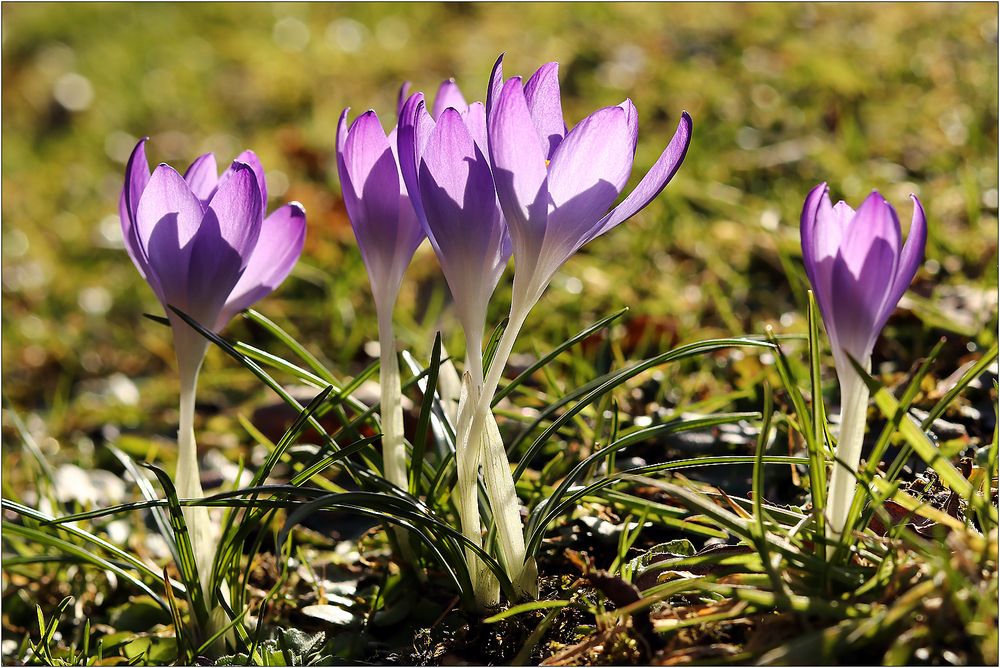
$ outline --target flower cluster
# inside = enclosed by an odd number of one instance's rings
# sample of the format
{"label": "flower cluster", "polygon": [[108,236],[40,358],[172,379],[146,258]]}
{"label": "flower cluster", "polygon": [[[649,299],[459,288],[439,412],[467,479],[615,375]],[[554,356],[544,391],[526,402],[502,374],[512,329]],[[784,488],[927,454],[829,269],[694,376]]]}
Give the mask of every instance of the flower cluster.
{"label": "flower cluster", "polygon": [[[408,85],[401,90],[398,125],[386,135],[372,110],[347,127],[345,110],[338,133],[338,165],[347,209],[365,260],[379,312],[380,331],[391,331],[391,309],[403,270],[424,233],[440,261],[466,341],[464,396],[457,417],[458,509],[464,534],[472,543],[483,545],[477,484],[481,470],[497,530],[502,561],[512,582],[525,593],[533,592],[514,484],[490,404],[519,331],[556,271],[583,245],[639,212],[665,187],[682,162],[691,138],[691,119],[686,113],[659,159],[631,193],[613,208],[630,177],[638,138],[638,113],[630,100],[594,112],[569,129],[562,112],[557,63],[544,64],[525,82],[518,76],[504,81],[501,56],[493,67],[484,102],[469,103],[452,80],[442,83],[429,110],[423,93],[407,95]],[[392,338],[382,337],[383,454],[389,480],[404,480],[402,436],[395,433],[397,398],[399,383]],[[512,256],[515,264],[510,317],[487,377],[481,361],[488,303]],[[495,602],[496,590],[471,551],[468,556],[480,586],[479,597],[484,606]]]}
{"label": "flower cluster", "polygon": [[[396,124],[387,131],[374,110],[349,121],[349,108],[340,115],[336,136],[336,161],[343,199],[369,279],[377,314],[380,351],[382,478],[406,492],[409,473],[393,312],[406,269],[425,237],[438,257],[465,340],[463,379],[443,364],[439,390],[449,386],[459,405],[446,416],[454,422],[457,486],[453,495],[476,599],[483,608],[498,603],[499,582],[478,557],[492,546],[484,542],[483,515],[495,521],[498,560],[519,596],[537,594],[536,568],[528,554],[513,479],[491,404],[522,327],[556,273],[581,247],[637,214],[660,194],[681,166],[692,137],[692,118],[684,112],[657,160],[626,196],[639,136],[639,114],[631,100],[595,110],[571,127],[563,114],[557,62],[544,64],[525,81],[518,75],[505,79],[501,54],[484,89],[485,102],[468,102],[453,80],[442,82],[429,109],[424,94],[400,88]],[[193,426],[194,396],[207,342],[179,313],[218,333],[239,312],[273,291],[288,275],[302,250],[306,225],[305,210],[293,201],[265,217],[268,202],[265,172],[253,151],[242,152],[220,177],[213,154],[201,155],[183,175],[163,163],[150,172],[142,139],[129,158],[119,209],[127,252],[164,307],[172,329],[181,382],[176,487],[182,498],[202,498]],[[905,245],[894,209],[875,191],[856,212],[843,202],[832,206],[825,183],[806,198],[801,221],[802,254],[832,346],[842,397],[842,423],[825,518],[831,550],[844,529],[861,452],[868,390],[852,363],[869,369],[874,342],[922,262],[927,228],[918,199]],[[512,258],[514,266],[509,316],[487,371],[483,364],[483,340],[489,303]],[[205,592],[215,590],[209,578],[216,539],[205,507],[185,508]],[[402,554],[411,549],[400,531]]]}

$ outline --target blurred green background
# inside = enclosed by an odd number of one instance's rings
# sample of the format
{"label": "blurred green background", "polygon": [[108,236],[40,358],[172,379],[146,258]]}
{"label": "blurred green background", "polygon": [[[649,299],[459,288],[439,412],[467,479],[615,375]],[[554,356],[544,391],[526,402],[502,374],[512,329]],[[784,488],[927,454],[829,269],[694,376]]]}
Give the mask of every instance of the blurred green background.
{"label": "blurred green background", "polygon": [[[276,293],[257,306],[347,376],[370,364],[376,326],[366,279],[340,199],[333,152],[337,116],[345,106],[377,109],[385,125],[394,122],[397,90],[403,79],[432,95],[441,79],[454,76],[469,100],[485,98],[486,79],[499,52],[506,52],[505,73],[527,75],[547,60],[560,61],[564,109],[570,126],[595,108],[632,97],[640,113],[640,138],[633,185],[660,153],[685,108],[694,117],[695,134],[686,162],[667,190],[644,213],[593,243],[562,269],[525,331],[519,350],[543,349],[613,310],[629,305],[626,353],[639,356],[679,342],[719,334],[804,331],[805,284],[798,251],[798,217],[805,193],[821,180],[855,206],[875,187],[897,206],[905,229],[910,218],[909,192],[922,198],[929,220],[928,260],[881,342],[877,356],[904,370],[942,334],[954,338],[956,357],[995,340],[997,303],[997,4],[392,4],[3,4],[3,32],[2,203],[3,393],[12,406],[35,417],[30,424],[47,450],[92,445],[107,424],[168,436],[176,423],[176,391],[169,331],[141,316],[161,309],[122,249],[117,204],[125,162],[138,136],[150,135],[149,159],[183,168],[201,152],[214,150],[223,165],[245,147],[258,151],[268,172],[272,208],[294,198],[305,204],[310,222],[306,250],[296,271]],[[414,259],[397,309],[400,341],[422,360],[438,327],[458,352],[462,351],[434,255],[425,244]],[[267,397],[251,376],[217,351],[211,351],[202,383],[202,416]],[[238,320],[226,332],[284,354],[272,340]],[[712,392],[712,369],[687,369],[684,382]],[[509,273],[494,298],[491,324],[506,313]],[[221,431],[201,438],[207,445],[246,438]]]}

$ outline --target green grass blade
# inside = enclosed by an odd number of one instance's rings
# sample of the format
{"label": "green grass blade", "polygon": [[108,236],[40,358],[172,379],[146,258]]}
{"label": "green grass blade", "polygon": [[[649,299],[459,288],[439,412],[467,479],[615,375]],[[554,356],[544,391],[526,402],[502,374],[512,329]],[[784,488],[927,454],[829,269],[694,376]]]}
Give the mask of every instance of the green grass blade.
{"label": "green grass blade", "polygon": [[[774,344],[746,338],[730,338],[701,341],[682,346],[634,365],[623,370],[609,374],[570,393],[542,412],[529,428],[522,431],[522,435],[528,433],[546,417],[573,399],[579,399],[575,405],[552,422],[535,440],[523,455],[514,472],[513,477],[516,482],[550,437],[556,433],[561,427],[593,402],[630,379],[649,369],[668,363],[730,347],[745,346],[774,348]],[[519,439],[515,439],[508,450],[508,454],[515,451]]]}

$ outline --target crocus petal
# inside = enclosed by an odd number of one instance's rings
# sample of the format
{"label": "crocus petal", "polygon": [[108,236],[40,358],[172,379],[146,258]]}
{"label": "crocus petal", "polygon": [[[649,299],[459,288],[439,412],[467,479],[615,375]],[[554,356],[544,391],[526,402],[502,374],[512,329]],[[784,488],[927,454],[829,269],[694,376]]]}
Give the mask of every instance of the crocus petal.
{"label": "crocus petal", "polygon": [[[800,236],[804,266],[814,292],[824,322],[832,322],[832,305],[830,291],[833,268],[836,257],[836,246],[831,254],[818,252],[818,239],[831,235],[829,231],[820,226],[820,221],[837,223],[840,218],[834,214],[828,193],[827,183],[821,183],[813,188],[807,196],[800,219]],[[829,331],[832,342],[836,332]],[[837,244],[841,233],[837,232]]]}
{"label": "crocus petal", "polygon": [[692,131],[692,118],[684,111],[682,117],[673,137],[658,159],[630,194],[602,219],[587,238],[584,243],[602,234],[633,216],[648,205],[663,189],[676,173],[683,161],[690,143]]}
{"label": "crocus petal", "polygon": [[480,102],[471,103],[468,108],[462,115],[463,121],[479,149],[484,155],[488,154],[487,126],[486,111],[485,106]]}
{"label": "crocus petal", "polygon": [[418,181],[418,167],[420,159],[435,123],[427,111],[422,93],[414,93],[406,102],[401,113],[397,130],[397,155],[401,174],[411,201],[418,217],[426,231],[426,221],[423,210]]}
{"label": "crocus petal", "polygon": [[397,227],[397,239],[395,257],[395,263],[399,268],[400,276],[409,264],[413,254],[426,236],[422,225],[408,193],[399,167],[398,144],[398,127],[394,127],[389,133],[388,140],[396,165],[399,185],[399,217]]}
{"label": "crocus petal", "polygon": [[563,115],[558,74],[558,63],[550,62],[538,69],[529,79],[524,87],[525,98],[540,140],[545,150],[547,158],[551,158],[556,148],[566,135],[566,127]]}
{"label": "crocus petal", "polygon": [[504,213],[513,243],[518,272],[531,271],[540,252],[545,234],[549,201],[547,185],[546,154],[535,130],[519,78],[515,77],[505,82],[489,119],[489,148],[498,198]]}
{"label": "crocus petal", "polygon": [[488,119],[493,112],[495,105],[498,100],[504,84],[502,62],[505,54],[501,53],[494,65],[490,75],[489,83],[486,102],[487,115]]}
{"label": "crocus petal", "polygon": [[817,212],[816,227],[814,241],[815,245],[814,256],[819,263],[828,258],[834,258],[839,252],[844,235],[850,224],[856,216],[856,212],[842,200],[831,206],[829,195],[827,192],[823,198],[823,202]]}
{"label": "crocus petal", "polygon": [[259,187],[259,175],[254,166],[246,163],[234,162],[230,169],[231,176],[226,182],[221,184],[206,211],[204,224],[214,218],[218,223],[220,238],[240,254],[242,261],[241,268],[245,267],[251,253],[256,246],[263,217],[263,209]]}
{"label": "crocus petal", "polygon": [[804,266],[811,283],[816,284],[816,277],[815,266],[818,260],[815,247],[816,225],[818,217],[818,212],[828,191],[828,185],[824,182],[812,188],[806,197],[800,217],[800,237]]}
{"label": "crocus petal", "polygon": [[400,87],[397,98],[397,116],[401,115],[405,102],[408,97],[411,86],[411,81],[404,81]]}
{"label": "crocus petal", "polygon": [[627,99],[619,105],[625,112],[626,116],[626,122],[630,132],[631,136],[632,154],[635,155],[638,139],[638,113],[631,99]]}
{"label": "crocus petal", "polygon": [[172,304],[182,308],[186,306],[188,278],[192,240],[198,232],[204,214],[201,203],[181,176],[169,165],[161,164],[153,172],[139,200],[136,212],[137,236],[149,263],[150,275],[156,277],[150,283],[163,305]]}
{"label": "crocus petal", "polygon": [[[845,229],[839,244],[839,256],[846,264],[846,268],[856,276],[860,275],[862,268],[868,261],[869,252],[877,244],[885,243],[894,258],[899,256],[901,237],[900,226],[894,210],[877,191],[873,191],[865,200]],[[888,294],[889,281],[895,274],[895,263],[884,276],[883,283],[887,289],[878,291],[883,295]],[[843,220],[843,212],[834,211],[837,217]]]}
{"label": "crocus petal", "polygon": [[207,153],[200,156],[193,162],[183,176],[193,192],[206,206],[215,192],[219,182],[218,168],[214,154]]}
{"label": "crocus petal", "polygon": [[259,239],[262,221],[261,197],[257,178],[252,167],[245,163],[234,163],[228,179],[221,183],[206,212],[192,244],[188,271],[187,304],[189,315],[209,327],[218,324],[219,315],[250,259]]}
{"label": "crocus petal", "polygon": [[449,108],[453,108],[461,113],[467,110],[468,105],[454,79],[449,79],[441,83],[436,95],[431,113],[433,119],[438,120],[445,109]]}
{"label": "crocus petal", "polygon": [[215,325],[215,331],[219,331],[239,312],[249,307],[278,287],[288,275],[298,259],[303,248],[306,230],[306,212],[298,202],[292,202],[277,209],[263,221],[257,243],[242,274],[226,300],[224,307]]}
{"label": "crocus petal", "polygon": [[925,213],[919,200],[915,195],[911,195],[914,206],[909,232],[900,254],[897,268],[890,292],[880,316],[876,322],[876,329],[881,330],[912,281],[923,260],[927,236]]}
{"label": "crocus petal", "polygon": [[374,111],[368,111],[357,118],[349,130],[343,153],[344,169],[349,178],[344,183],[345,204],[369,273],[380,277],[388,269],[396,244],[400,202],[400,187],[398,169],[387,137]]}
{"label": "crocus petal", "polygon": [[396,128],[386,137],[374,111],[369,111],[356,120],[349,131],[345,130],[347,114],[342,115],[338,136],[338,163],[345,203],[369,276],[373,291],[378,301],[394,300],[404,271],[423,236],[423,230],[402,183],[396,150]]}
{"label": "crocus petal", "polygon": [[548,190],[551,201],[547,224],[546,245],[564,256],[557,261],[563,261],[586,241],[590,232],[616,199],[627,181],[632,167],[631,137],[624,110],[616,106],[598,110],[579,123],[559,145],[552,157],[548,174]]}
{"label": "crocus petal", "polygon": [[222,175],[219,179],[219,189],[233,174],[235,164],[245,164],[250,166],[256,178],[261,199],[261,210],[266,212],[267,204],[267,190],[265,174],[264,170],[260,161],[256,154],[251,150],[245,150],[237,156],[232,164]]}
{"label": "crocus petal", "polygon": [[150,178],[150,171],[144,148],[148,138],[143,137],[136,145],[127,163],[125,181],[119,202],[119,212],[125,246],[129,255],[140,274],[145,279],[150,280],[149,274],[148,261],[145,250],[140,242],[136,222],[136,212],[140,197]]}

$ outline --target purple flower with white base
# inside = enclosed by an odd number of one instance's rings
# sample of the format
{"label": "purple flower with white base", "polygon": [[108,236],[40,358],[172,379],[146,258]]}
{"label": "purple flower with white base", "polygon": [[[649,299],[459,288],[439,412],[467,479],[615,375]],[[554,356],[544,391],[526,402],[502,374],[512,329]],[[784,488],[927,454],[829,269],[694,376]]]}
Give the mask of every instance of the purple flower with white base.
{"label": "purple flower with white base", "polygon": [[[375,301],[379,330],[380,352],[380,404],[384,469],[385,478],[403,489],[407,488],[407,462],[404,442],[400,379],[393,329],[392,314],[404,272],[425,235],[404,184],[396,155],[396,127],[387,136],[375,112],[369,111],[359,116],[349,128],[347,122],[349,109],[345,109],[340,118],[337,134],[337,165],[345,205],[367,270]],[[400,92],[401,100],[409,86],[405,83]]]}
{"label": "purple flower with white base", "polygon": [[396,127],[387,136],[375,111],[368,111],[357,118],[348,128],[347,120],[348,108],[341,115],[337,133],[337,164],[345,206],[362,254],[378,307],[392,309],[404,272],[425,235],[409,197],[399,169],[396,153]]}
{"label": "purple flower with white base", "polygon": [[[183,176],[167,164],[160,164],[150,173],[144,139],[139,141],[128,161],[119,207],[124,240],[127,252],[164,307],[172,329],[181,382],[178,442],[178,460],[174,483],[181,498],[203,498],[193,426],[197,378],[207,347],[207,341],[167,307],[174,306],[215,332],[221,330],[235,314],[273,291],[288,275],[302,251],[305,232],[305,210],[297,203],[286,204],[264,219],[267,189],[263,170],[255,154],[244,151],[220,177],[212,153],[199,157]],[[210,600],[215,594],[210,581],[217,537],[216,528],[210,521],[207,508],[194,506],[184,508],[203,589]]]}
{"label": "purple flower with white base", "polygon": [[510,238],[497,198],[492,174],[487,157],[485,106],[478,102],[468,105],[452,81],[446,81],[439,90],[435,103],[436,120],[427,110],[422,93],[413,94],[405,103],[400,115],[398,139],[401,171],[418,216],[437,255],[454,300],[467,339],[469,360],[474,384],[482,383],[481,363],[476,363],[484,331],[488,302],[511,254]]}
{"label": "purple flower with white base", "polygon": [[[469,104],[451,79],[440,86],[432,111],[428,113],[422,93],[413,94],[404,104],[400,114],[398,139],[401,171],[418,215],[439,260],[465,334],[466,350],[466,398],[475,396],[483,382],[482,346],[488,302],[511,255],[510,239],[496,193],[488,158],[485,105],[478,102]],[[480,545],[482,540],[476,483],[482,448],[466,440],[456,445],[458,472],[457,504],[463,531],[468,539]],[[508,568],[519,573],[523,560],[523,541],[515,495],[509,494],[505,507],[494,506],[499,541]],[[495,603],[497,594],[483,563],[469,550],[467,556],[476,584],[477,599],[485,608]],[[486,486],[491,498],[497,497],[496,476],[487,475]],[[458,421],[460,429],[472,420],[460,407]],[[459,404],[470,410],[476,401],[468,400]]]}
{"label": "purple flower with white base", "polygon": [[841,426],[836,453],[837,461],[829,484],[826,513],[827,536],[835,541],[842,533],[852,501],[863,440],[869,390],[851,364],[851,358],[866,369],[870,369],[872,352],[877,338],[923,261],[927,235],[925,215],[921,203],[912,195],[914,207],[908,238],[903,244],[899,220],[894,209],[877,191],[873,191],[856,211],[842,201],[832,206],[827,185],[822,183],[809,192],[803,207],[800,230],[804,265],[815,294],[832,348],[841,391]]}
{"label": "purple flower with white base", "polygon": [[814,187],[807,197],[801,217],[801,240],[804,264],[829,335],[839,368],[850,369],[844,352],[861,362],[870,356],[879,334],[922,263],[927,234],[925,216],[921,203],[913,196],[914,209],[908,238],[902,243],[900,224],[894,209],[877,191],[873,191],[856,211],[842,201],[832,206],[826,183]]}

